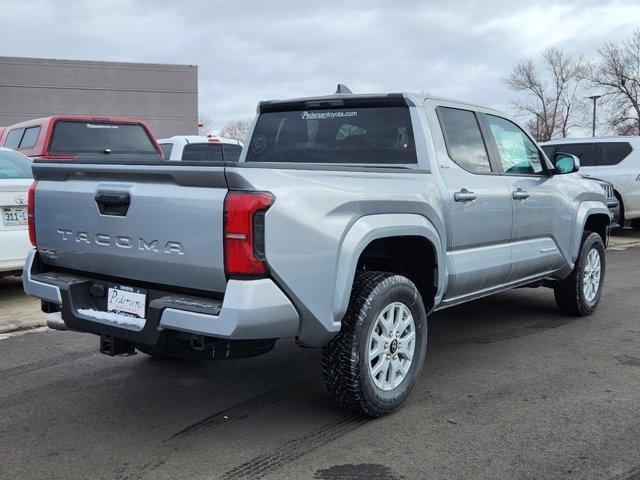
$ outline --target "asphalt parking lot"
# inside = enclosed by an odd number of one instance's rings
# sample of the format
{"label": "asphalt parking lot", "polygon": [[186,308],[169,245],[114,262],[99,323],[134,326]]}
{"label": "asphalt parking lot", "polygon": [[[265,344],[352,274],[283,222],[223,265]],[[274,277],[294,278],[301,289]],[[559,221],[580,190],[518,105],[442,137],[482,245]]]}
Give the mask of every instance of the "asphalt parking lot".
{"label": "asphalt parking lot", "polygon": [[[290,342],[281,342],[272,353],[253,359],[202,363],[161,361],[141,355],[114,359],[97,353],[97,337],[69,332],[35,331],[0,339],[0,478],[229,479],[283,478],[350,479],[558,478],[631,480],[640,478],[640,326],[639,322],[640,248],[607,252],[608,269],[602,303],[595,315],[582,320],[559,315],[550,289],[519,289],[437,313],[430,318],[429,350],[423,376],[406,407],[397,413],[375,421],[355,417],[337,408],[327,395],[320,376],[318,351],[300,349]],[[14,305],[14,312],[22,311],[5,296],[2,305]],[[2,280],[3,289],[18,281]]]}

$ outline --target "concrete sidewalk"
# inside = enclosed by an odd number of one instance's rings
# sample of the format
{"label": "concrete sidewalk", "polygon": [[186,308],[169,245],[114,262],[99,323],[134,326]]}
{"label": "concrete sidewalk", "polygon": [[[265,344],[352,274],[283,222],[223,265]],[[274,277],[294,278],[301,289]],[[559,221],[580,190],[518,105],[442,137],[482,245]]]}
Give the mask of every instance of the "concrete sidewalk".
{"label": "concrete sidewalk", "polygon": [[40,309],[40,301],[25,295],[23,290],[21,277],[5,277],[0,279],[0,334],[7,333],[19,330],[38,328],[46,325],[46,314],[42,313]]}

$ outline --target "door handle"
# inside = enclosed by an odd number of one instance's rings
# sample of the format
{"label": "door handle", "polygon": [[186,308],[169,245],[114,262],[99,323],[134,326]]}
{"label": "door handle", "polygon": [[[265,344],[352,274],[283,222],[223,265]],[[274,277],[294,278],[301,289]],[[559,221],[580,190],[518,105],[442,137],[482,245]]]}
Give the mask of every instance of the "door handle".
{"label": "door handle", "polygon": [[454,200],[457,202],[469,202],[477,199],[475,192],[468,191],[468,190],[464,188],[460,191],[454,193]]}
{"label": "door handle", "polygon": [[520,188],[516,189],[518,190],[512,192],[512,198],[516,200],[524,200],[528,198],[529,198],[530,194]]}
{"label": "door handle", "polygon": [[113,191],[99,191],[95,196],[95,200],[99,210],[102,215],[122,216],[126,216],[128,210],[131,202],[131,198],[129,192]]}

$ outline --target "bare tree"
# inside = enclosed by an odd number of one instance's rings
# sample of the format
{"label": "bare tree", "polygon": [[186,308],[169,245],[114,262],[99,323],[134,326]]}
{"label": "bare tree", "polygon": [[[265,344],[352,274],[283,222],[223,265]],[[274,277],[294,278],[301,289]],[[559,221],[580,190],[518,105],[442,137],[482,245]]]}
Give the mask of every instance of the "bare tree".
{"label": "bare tree", "polygon": [[229,122],[224,126],[220,132],[220,136],[235,139],[244,142],[249,128],[251,124],[251,120],[247,119],[241,119],[235,120]]}
{"label": "bare tree", "polygon": [[542,53],[542,64],[539,68],[532,60],[526,60],[517,64],[509,78],[504,81],[510,89],[527,94],[527,100],[513,102],[514,107],[519,113],[527,118],[527,125],[534,136],[539,141],[545,141],[557,136],[566,137],[572,127],[576,126],[582,115],[583,107],[581,94],[585,81],[585,72],[583,59],[575,57],[557,48],[547,48]]}
{"label": "bare tree", "polygon": [[624,135],[640,134],[640,28],[634,32],[630,38],[621,44],[607,43],[598,51],[600,57],[593,67],[589,76],[593,85],[603,91],[603,99],[606,103],[610,116],[608,120],[609,125],[616,133]]}

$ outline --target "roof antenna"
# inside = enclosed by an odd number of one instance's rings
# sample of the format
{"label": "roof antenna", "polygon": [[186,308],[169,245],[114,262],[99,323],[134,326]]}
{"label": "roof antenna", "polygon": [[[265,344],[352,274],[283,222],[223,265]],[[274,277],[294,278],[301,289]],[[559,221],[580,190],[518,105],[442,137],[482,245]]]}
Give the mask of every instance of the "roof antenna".
{"label": "roof antenna", "polygon": [[337,87],[335,94],[353,94],[353,93],[348,87],[343,84],[338,84]]}

